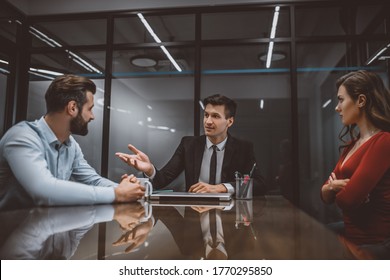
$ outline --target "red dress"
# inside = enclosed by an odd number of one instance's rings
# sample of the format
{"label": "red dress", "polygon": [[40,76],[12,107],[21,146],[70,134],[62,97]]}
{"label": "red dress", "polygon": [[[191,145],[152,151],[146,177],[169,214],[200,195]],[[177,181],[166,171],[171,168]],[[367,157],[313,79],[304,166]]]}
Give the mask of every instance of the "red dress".
{"label": "red dress", "polygon": [[337,179],[351,179],[348,183],[336,196],[336,204],[342,209],[345,226],[345,237],[356,244],[372,244],[379,243],[386,239],[390,238],[390,132],[379,132],[368,140],[351,155],[342,166],[344,159],[353,145],[350,146],[344,150],[334,170]]}

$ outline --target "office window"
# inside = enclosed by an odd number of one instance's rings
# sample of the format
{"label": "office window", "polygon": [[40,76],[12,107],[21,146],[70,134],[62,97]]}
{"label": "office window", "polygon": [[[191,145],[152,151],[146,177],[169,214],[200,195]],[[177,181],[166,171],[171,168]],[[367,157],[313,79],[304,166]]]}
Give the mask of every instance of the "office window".
{"label": "office window", "polygon": [[347,34],[347,25],[348,21],[346,9],[341,7],[297,7],[295,16],[296,22],[296,36],[320,36],[339,35],[343,35]]}
{"label": "office window", "polygon": [[10,19],[0,19],[0,37],[1,37],[5,38],[15,43],[16,42],[17,24],[16,20]]}
{"label": "office window", "polygon": [[106,43],[106,19],[97,20],[78,20],[66,21],[44,22],[35,24],[30,28],[30,32],[32,35],[34,47],[49,47],[47,46],[56,47],[64,46],[87,45],[97,45]]}
{"label": "office window", "polygon": [[337,103],[335,82],[337,78],[357,68],[353,67],[347,67],[346,56],[346,44],[342,42],[338,43],[312,43],[304,44],[297,44],[298,83],[299,141],[300,173],[301,177],[300,188],[300,200],[303,208],[320,216],[325,219],[338,219],[337,209],[333,206],[328,207],[324,205],[320,199],[320,188],[333,169],[339,156],[338,149],[339,144],[338,135],[342,127],[342,125],[334,109]]}
{"label": "office window", "polygon": [[105,62],[105,52],[99,51],[88,52],[86,51],[73,51],[65,50],[63,51],[49,52],[45,53],[33,54],[31,57],[31,63],[30,68],[31,79],[40,78],[49,76],[49,77],[66,73],[71,73],[81,75],[85,75],[89,77],[103,77]]}
{"label": "office window", "polygon": [[[383,19],[383,14],[388,15],[388,9],[379,5],[365,5],[363,6],[358,6],[355,13],[356,34],[386,34],[386,23]],[[382,19],[378,24],[377,19]]]}
{"label": "office window", "polygon": [[[193,14],[185,15],[159,15],[149,16],[145,13],[144,17],[154,32],[162,42],[168,42],[191,41],[195,39],[195,17]],[[121,18],[115,18],[114,41],[115,44],[124,43],[145,43],[156,42],[148,32],[138,16],[135,15],[131,17]]]}
{"label": "office window", "polygon": [[[202,39],[205,40],[228,39],[250,39],[269,38],[273,20],[275,8],[269,8],[253,11],[246,11],[222,13],[208,13],[202,14]],[[286,37],[290,36],[289,13],[289,9],[286,7],[281,7],[280,9],[276,34],[276,37]]]}
{"label": "office window", "polygon": [[[44,97],[45,93],[53,78],[62,73],[72,73],[78,75],[84,75],[88,77],[90,72],[80,65],[77,70],[74,68],[75,64],[65,54],[53,53],[51,54],[40,54],[32,55],[31,61],[30,78],[27,116],[27,120],[34,120],[39,118],[46,113],[46,106]],[[83,151],[85,157],[90,164],[100,173],[101,161],[103,114],[103,105],[102,101],[104,97],[104,79],[99,78],[100,74],[95,73],[89,75],[98,88],[94,96],[94,100],[95,106],[93,110],[96,119],[89,123],[89,133],[85,136],[75,136]],[[84,58],[85,68],[88,63],[97,66],[104,63],[104,52],[81,52],[76,55]],[[54,75],[51,71],[58,72]],[[66,66],[70,66],[68,70]]]}
{"label": "office window", "polygon": [[[203,67],[201,81],[201,97],[203,98],[212,94],[219,93],[235,100],[238,105],[235,122],[229,131],[235,136],[251,141],[254,145],[256,159],[261,172],[266,180],[269,192],[280,193],[290,196],[292,188],[291,181],[291,125],[290,117],[291,113],[289,62],[290,53],[288,44],[277,44],[278,54],[283,54],[283,58],[278,56],[279,61],[273,61],[270,68],[266,68],[263,55],[268,48],[268,44],[261,45],[214,47],[202,48],[202,63]],[[201,131],[203,134],[203,113],[202,111]]]}
{"label": "office window", "polygon": [[[109,177],[118,181],[123,173],[132,173],[140,175],[137,171],[127,166],[114,155],[117,151],[128,152],[127,145],[131,143],[148,155],[157,168],[161,168],[170,159],[184,135],[193,135],[194,131],[193,122],[194,86],[193,69],[194,53],[192,48],[168,48],[168,50],[182,67],[182,72],[177,71],[162,53],[155,65],[139,69],[130,63],[130,58],[139,54],[141,50],[114,51],[113,74],[114,78],[112,82],[110,116],[110,140]],[[184,178],[181,177],[171,185],[178,189],[184,188]],[[158,49],[149,52],[145,49],[146,54],[163,51]]]}

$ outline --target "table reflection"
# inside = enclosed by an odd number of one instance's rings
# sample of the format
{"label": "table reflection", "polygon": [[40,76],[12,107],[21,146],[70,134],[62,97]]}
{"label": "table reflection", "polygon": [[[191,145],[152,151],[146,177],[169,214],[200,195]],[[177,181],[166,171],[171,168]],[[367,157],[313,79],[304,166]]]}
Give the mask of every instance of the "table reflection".
{"label": "table reflection", "polygon": [[[0,259],[70,259],[74,254],[78,248],[80,242],[88,232],[93,228],[95,224],[102,223],[114,220],[122,231],[122,235],[112,244],[114,246],[127,245],[125,252],[129,252],[144,242],[153,225],[151,213],[148,208],[149,206],[142,203],[135,203],[131,204],[106,205],[92,206],[66,207],[59,207],[24,209],[5,213],[1,213],[0,218],[3,223],[10,226],[7,229],[8,233],[3,233],[1,242]],[[13,226],[11,221],[13,216],[23,216],[23,219]]]}
{"label": "table reflection", "polygon": [[63,207],[37,208],[0,212],[0,221],[2,225],[0,232],[0,259],[139,259],[231,259],[235,260],[254,259],[349,259],[345,253],[344,248],[336,236],[323,225],[280,196],[257,197],[252,200],[234,200],[229,203],[213,205],[202,205],[195,202],[183,204],[150,202],[144,201],[129,204]]}

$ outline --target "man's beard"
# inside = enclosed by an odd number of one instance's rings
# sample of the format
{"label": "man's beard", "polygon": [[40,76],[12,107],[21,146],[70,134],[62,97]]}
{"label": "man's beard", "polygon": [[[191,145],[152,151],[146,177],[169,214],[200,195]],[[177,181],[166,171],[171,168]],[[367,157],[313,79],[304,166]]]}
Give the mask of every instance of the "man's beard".
{"label": "man's beard", "polygon": [[84,136],[88,134],[88,122],[84,121],[80,113],[75,117],[75,118],[71,120],[70,125],[70,130],[72,134]]}

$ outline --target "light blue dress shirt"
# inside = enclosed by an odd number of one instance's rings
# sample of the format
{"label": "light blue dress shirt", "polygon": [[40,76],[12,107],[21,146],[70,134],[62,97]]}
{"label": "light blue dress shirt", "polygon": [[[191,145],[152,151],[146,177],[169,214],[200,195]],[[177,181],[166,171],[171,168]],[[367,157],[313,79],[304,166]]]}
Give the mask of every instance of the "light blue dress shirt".
{"label": "light blue dress shirt", "polygon": [[21,220],[17,228],[9,235],[5,241],[0,247],[0,259],[5,260],[9,259],[13,260],[18,259],[68,259],[72,257],[77,249],[80,241],[93,226],[98,223],[111,221],[114,216],[114,209],[112,205],[65,207],[42,207],[32,209],[24,220]]}
{"label": "light blue dress shirt", "polygon": [[114,189],[118,184],[100,176],[86,161],[79,145],[71,135],[65,143],[60,143],[42,116],[39,120],[31,122],[24,121],[12,127],[2,138],[0,142],[0,209],[3,208],[38,205],[84,205],[104,203],[112,203],[115,198]]}
{"label": "light blue dress shirt", "polygon": [[[210,166],[211,158],[213,151],[213,144],[206,136],[206,143],[203,155],[200,173],[199,182],[209,182]],[[216,145],[217,147],[217,156],[216,179],[216,184],[223,184],[226,188],[228,193],[234,193],[235,189],[230,183],[221,182],[221,178],[222,168],[227,137],[223,141]]]}

